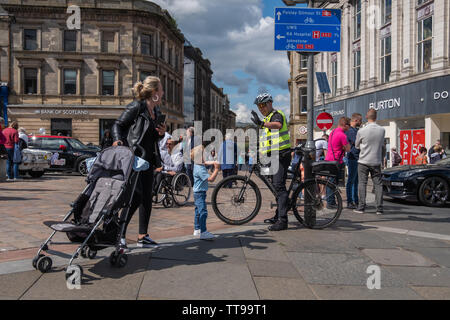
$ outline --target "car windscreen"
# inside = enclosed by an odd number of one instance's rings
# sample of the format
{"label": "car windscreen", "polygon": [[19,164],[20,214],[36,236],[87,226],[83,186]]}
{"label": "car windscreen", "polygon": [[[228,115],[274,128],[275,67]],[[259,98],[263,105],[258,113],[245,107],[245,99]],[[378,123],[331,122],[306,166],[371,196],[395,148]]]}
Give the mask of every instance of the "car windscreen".
{"label": "car windscreen", "polygon": [[67,143],[64,139],[60,138],[42,138],[42,142],[41,146],[43,149],[58,150],[60,146],[60,145],[64,145],[67,149],[68,145]]}
{"label": "car windscreen", "polygon": [[80,149],[78,150],[84,149],[88,149],[88,147],[82,143],[82,142],[77,139],[71,138],[73,139],[68,139],[68,140],[74,149]]}

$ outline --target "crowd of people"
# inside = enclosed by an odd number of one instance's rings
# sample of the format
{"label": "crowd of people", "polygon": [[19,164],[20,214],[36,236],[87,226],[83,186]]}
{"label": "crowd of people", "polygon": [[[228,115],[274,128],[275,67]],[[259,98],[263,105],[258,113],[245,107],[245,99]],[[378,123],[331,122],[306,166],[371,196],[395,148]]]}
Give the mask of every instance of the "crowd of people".
{"label": "crowd of people", "polygon": [[23,156],[23,149],[28,148],[28,136],[24,128],[19,128],[19,125],[17,121],[12,121],[7,128],[3,129],[4,119],[0,117],[0,156],[4,155],[6,162],[6,171],[7,181],[11,182],[23,180],[22,179],[19,174],[19,166],[22,162]]}
{"label": "crowd of people", "polygon": [[[433,164],[447,157],[446,153],[441,143],[440,139],[437,139],[436,143],[427,151],[427,147],[421,146],[419,149],[419,153],[413,160],[413,165],[417,165],[428,164],[428,163]],[[395,147],[391,148],[391,152],[392,166],[397,166],[401,165],[403,160],[401,156],[397,151]]]}

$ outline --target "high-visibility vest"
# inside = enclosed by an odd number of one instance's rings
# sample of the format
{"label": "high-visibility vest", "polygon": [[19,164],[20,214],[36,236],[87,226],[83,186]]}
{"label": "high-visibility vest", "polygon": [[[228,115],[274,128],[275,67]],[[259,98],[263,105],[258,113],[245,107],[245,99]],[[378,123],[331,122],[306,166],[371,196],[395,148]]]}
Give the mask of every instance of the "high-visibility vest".
{"label": "high-visibility vest", "polygon": [[276,150],[280,151],[291,147],[290,141],[290,137],[288,128],[285,114],[279,110],[273,110],[270,114],[263,119],[263,123],[270,122],[271,118],[276,111],[281,114],[283,118],[283,124],[281,130],[272,130],[264,127],[264,130],[260,136],[259,143],[260,150],[259,151],[263,154]]}

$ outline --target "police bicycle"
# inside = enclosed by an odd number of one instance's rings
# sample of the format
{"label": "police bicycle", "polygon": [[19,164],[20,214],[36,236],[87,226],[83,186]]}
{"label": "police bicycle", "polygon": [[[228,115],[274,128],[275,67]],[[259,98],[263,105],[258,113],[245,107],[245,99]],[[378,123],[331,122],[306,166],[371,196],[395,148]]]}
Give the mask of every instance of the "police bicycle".
{"label": "police bicycle", "polygon": [[[302,181],[300,166],[306,151],[302,145],[290,149],[299,156],[299,160],[293,169],[293,176],[288,191],[288,200],[287,211],[292,210],[294,215],[301,224],[312,229],[322,229],[333,225],[338,219],[342,211],[342,198],[338,186],[331,182],[327,178],[337,178],[339,171],[337,162],[318,161],[312,163],[313,173],[313,178]],[[259,213],[262,202],[262,198],[260,190],[256,183],[250,179],[253,173],[260,178],[276,198],[276,192],[271,179],[264,174],[265,169],[257,156],[257,163],[251,166],[248,175],[235,175],[227,177],[218,183],[212,192],[212,206],[217,217],[227,224],[236,225],[242,225],[252,220]]]}

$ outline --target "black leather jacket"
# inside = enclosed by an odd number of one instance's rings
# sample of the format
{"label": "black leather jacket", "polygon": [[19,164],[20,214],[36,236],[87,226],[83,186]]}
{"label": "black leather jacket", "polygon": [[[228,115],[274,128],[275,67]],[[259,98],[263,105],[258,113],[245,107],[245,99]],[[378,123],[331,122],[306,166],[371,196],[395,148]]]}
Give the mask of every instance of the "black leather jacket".
{"label": "black leather jacket", "polygon": [[[149,128],[151,119],[146,111],[146,105],[145,101],[134,100],[134,101],[127,105],[125,110],[119,118],[115,122],[112,128],[112,132],[111,133],[114,141],[121,140],[126,145],[132,147],[136,144],[140,145],[143,139],[145,133]],[[154,140],[154,154],[145,157],[155,166],[155,168],[161,167],[161,159],[158,142],[163,136],[157,135],[157,139]],[[154,108],[156,118],[161,114],[159,107]]]}

